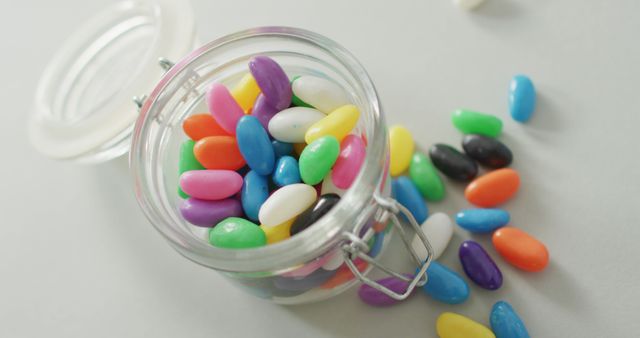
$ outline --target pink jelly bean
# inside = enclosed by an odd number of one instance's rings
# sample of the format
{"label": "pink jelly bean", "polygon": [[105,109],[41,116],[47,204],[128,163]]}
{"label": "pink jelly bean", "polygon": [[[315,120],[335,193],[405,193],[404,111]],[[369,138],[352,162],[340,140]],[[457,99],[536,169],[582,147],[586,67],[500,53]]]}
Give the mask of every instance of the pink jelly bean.
{"label": "pink jelly bean", "polygon": [[243,110],[235,100],[225,86],[219,83],[213,83],[208,89],[206,95],[207,104],[210,112],[217,122],[224,130],[232,135],[235,135],[237,122],[241,117],[245,115]]}
{"label": "pink jelly bean", "polygon": [[356,135],[349,135],[341,141],[341,151],[332,171],[332,180],[335,186],[341,189],[348,189],[351,185],[359,172],[365,157],[366,152],[364,140]]}
{"label": "pink jelly bean", "polygon": [[239,192],[243,184],[243,177],[234,171],[228,170],[194,170],[183,173],[180,177],[180,186],[185,193],[194,198],[206,200],[221,200],[232,196]]}
{"label": "pink jelly bean", "polygon": [[282,276],[287,277],[293,277],[300,278],[309,275],[324,265],[332,256],[327,254],[312,261],[299,268],[289,272],[282,274]]}

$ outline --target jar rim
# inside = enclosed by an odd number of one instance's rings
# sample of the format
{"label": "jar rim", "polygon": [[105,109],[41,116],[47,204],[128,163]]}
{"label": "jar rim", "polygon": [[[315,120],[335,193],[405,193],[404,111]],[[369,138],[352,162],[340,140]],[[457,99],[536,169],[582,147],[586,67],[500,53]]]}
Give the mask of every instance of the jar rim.
{"label": "jar rim", "polygon": [[[162,78],[151,93],[142,107],[134,129],[129,160],[137,200],[150,223],[184,256],[197,263],[217,270],[246,273],[277,270],[311,259],[326,251],[340,239],[340,235],[345,226],[366,220],[375,210],[370,207],[374,193],[379,190],[387,157],[387,132],[383,114],[378,96],[372,81],[364,68],[349,51],[332,40],[314,32],[298,28],[278,26],[271,26],[248,29],[225,36],[210,42],[195,50],[174,65]],[[343,65],[364,90],[366,107],[362,107],[370,113],[371,133],[368,137],[367,153],[360,172],[350,188],[335,207],[308,229],[284,241],[258,248],[244,249],[226,249],[218,248],[179,231],[170,224],[170,220],[160,215],[155,201],[150,198],[150,188],[142,174],[145,170],[149,170],[150,164],[144,161],[145,141],[148,136],[147,125],[171,92],[166,92],[171,83],[183,78],[190,65],[205,53],[233,42],[261,36],[270,36],[297,39],[321,49]]]}

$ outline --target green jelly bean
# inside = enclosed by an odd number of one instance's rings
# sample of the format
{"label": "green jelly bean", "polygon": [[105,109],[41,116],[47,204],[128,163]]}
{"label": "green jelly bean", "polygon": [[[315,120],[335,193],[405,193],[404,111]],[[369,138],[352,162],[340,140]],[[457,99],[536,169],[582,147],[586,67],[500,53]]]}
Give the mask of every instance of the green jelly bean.
{"label": "green jelly bean", "polygon": [[412,181],[416,186],[424,198],[430,201],[439,201],[443,199],[445,195],[445,187],[435,168],[430,161],[427,156],[422,153],[416,152],[411,159],[409,170],[409,174]]}
{"label": "green jelly bean", "polygon": [[319,138],[305,147],[300,156],[299,161],[300,174],[303,182],[309,185],[314,185],[320,183],[329,172],[337,159],[340,151],[340,144],[334,136],[326,136]]}
{"label": "green jelly bean", "polygon": [[209,231],[209,242],[214,246],[222,248],[236,249],[260,247],[267,244],[267,239],[263,230],[257,225],[245,219],[236,217],[229,217],[219,223]]}
{"label": "green jelly bean", "polygon": [[[296,93],[292,94],[292,105],[300,107],[315,108],[313,107],[295,95],[295,94]],[[293,84],[293,82],[301,76],[298,76],[300,75],[296,76],[292,79],[291,84]]]}
{"label": "green jelly bean", "polygon": [[[179,166],[179,175],[187,171],[196,170],[201,170],[205,169],[197,160],[194,155],[193,149],[196,141],[191,140],[187,140],[182,143],[180,151]],[[181,197],[185,199],[189,197],[186,193],[185,194],[179,186],[178,188],[178,192]]]}
{"label": "green jelly bean", "polygon": [[465,134],[479,134],[490,137],[497,137],[502,132],[502,121],[495,116],[464,109],[458,109],[452,115],[452,121],[455,127]]}

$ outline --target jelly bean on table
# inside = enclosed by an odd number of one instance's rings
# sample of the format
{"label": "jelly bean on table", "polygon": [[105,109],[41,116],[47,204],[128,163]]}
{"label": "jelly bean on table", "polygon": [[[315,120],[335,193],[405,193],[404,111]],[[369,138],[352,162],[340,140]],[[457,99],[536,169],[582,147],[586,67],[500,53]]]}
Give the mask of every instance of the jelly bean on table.
{"label": "jelly bean on table", "polygon": [[498,301],[493,305],[490,316],[490,321],[491,327],[497,338],[529,338],[530,336],[523,322],[511,305],[505,301]]}
{"label": "jelly bean on table", "polygon": [[389,130],[390,158],[390,172],[391,176],[398,176],[408,169],[414,152],[415,145],[411,133],[404,126],[392,126]]}
{"label": "jelly bean on table", "polygon": [[452,270],[441,264],[436,261],[432,261],[426,271],[427,277],[427,282],[422,288],[423,291],[432,298],[438,301],[448,304],[459,304],[464,302],[468,299],[470,292],[468,285],[462,277]]}
{"label": "jelly bean on table", "polygon": [[535,110],[536,93],[535,88],[530,78],[525,75],[515,75],[511,81],[509,91],[509,102],[510,114],[515,121],[522,122],[527,122],[533,114]]}
{"label": "jelly bean on table", "polygon": [[508,224],[510,220],[510,216],[507,211],[500,209],[465,209],[457,213],[456,218],[456,223],[464,229],[473,233],[485,233],[493,231]]}
{"label": "jelly bean on table", "polygon": [[438,318],[436,322],[436,327],[437,333],[440,338],[496,338],[492,331],[483,325],[459,314],[448,312],[443,312]]}
{"label": "jelly bean on table", "polygon": [[427,156],[416,151],[412,157],[409,169],[409,174],[411,179],[418,189],[424,198],[430,201],[439,201],[443,199],[445,195],[445,187],[435,168],[431,163]]}
{"label": "jelly bean on table", "polygon": [[503,125],[501,120],[495,116],[464,109],[460,109],[453,112],[452,117],[452,121],[455,127],[465,134],[479,134],[490,137],[496,137],[501,134]]}
{"label": "jelly bean on table", "polygon": [[481,135],[473,134],[468,134],[463,139],[462,146],[466,154],[484,166],[495,169],[509,166],[513,160],[513,156],[511,150],[499,140]]}
{"label": "jelly bean on table", "polygon": [[489,290],[495,290],[501,287],[503,282],[503,277],[501,272],[493,260],[480,244],[471,240],[467,240],[461,244],[459,251],[459,257],[464,270],[468,277],[479,286]]}
{"label": "jelly bean on table", "polygon": [[546,246],[538,240],[520,229],[512,227],[504,227],[495,231],[492,237],[493,244],[499,254],[508,262],[514,266],[523,270],[531,272],[535,272],[543,270],[548,264],[549,260],[549,255]]}
{"label": "jelly bean on table", "polygon": [[428,209],[418,190],[411,180],[408,177],[402,176],[392,180],[392,195],[398,202],[410,211],[418,224],[422,223],[427,219],[428,213]]}
{"label": "jelly bean on table", "polygon": [[[447,247],[453,234],[453,227],[452,222],[448,215],[439,212],[429,216],[425,222],[421,226],[421,230],[426,236],[433,249],[433,260],[438,259]],[[427,250],[420,237],[416,233],[411,243],[412,247],[422,262],[427,259]]]}
{"label": "jelly bean on table", "polygon": [[478,174],[478,168],[476,163],[469,157],[451,146],[444,144],[434,144],[429,150],[429,155],[434,166],[448,177],[454,180],[463,182],[472,180]]}
{"label": "jelly bean on table", "polygon": [[520,179],[518,174],[515,170],[507,168],[503,168],[488,173],[472,181],[465,189],[465,198],[471,203],[477,206],[487,208],[493,207],[504,203],[513,197],[518,191],[520,184]]}

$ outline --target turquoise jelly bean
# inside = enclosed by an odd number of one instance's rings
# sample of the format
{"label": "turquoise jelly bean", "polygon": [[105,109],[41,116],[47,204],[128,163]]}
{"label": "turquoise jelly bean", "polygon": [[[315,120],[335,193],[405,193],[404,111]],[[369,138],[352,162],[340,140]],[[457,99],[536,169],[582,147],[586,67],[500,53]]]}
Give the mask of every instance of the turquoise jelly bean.
{"label": "turquoise jelly bean", "polygon": [[298,163],[294,157],[288,156],[284,156],[279,158],[276,164],[273,174],[272,179],[276,186],[280,187],[301,182],[301,179],[299,170]]}
{"label": "turquoise jelly bean", "polygon": [[293,153],[293,145],[290,143],[283,142],[276,140],[271,141],[274,150],[275,158],[277,159],[283,156],[290,155]]}
{"label": "turquoise jelly bean", "polygon": [[269,175],[273,170],[275,162],[274,150],[269,137],[266,131],[258,119],[253,116],[244,116],[237,122],[236,133],[237,144],[242,155],[249,167],[261,175]]}
{"label": "turquoise jelly bean", "polygon": [[468,285],[460,275],[441,264],[436,261],[432,261],[427,271],[428,281],[422,288],[425,293],[434,299],[441,302],[449,304],[460,304],[467,300],[470,292]]}
{"label": "turquoise jelly bean", "polygon": [[254,221],[258,221],[258,216],[260,208],[269,196],[269,190],[268,186],[269,184],[267,176],[263,176],[252,170],[248,172],[244,179],[244,180],[241,192],[241,199],[243,210],[248,218]]}
{"label": "turquoise jelly bean", "polygon": [[490,317],[490,322],[492,330],[496,336],[496,338],[529,338],[530,336],[523,322],[508,302],[504,301],[499,301],[493,305]]}
{"label": "turquoise jelly bean", "polygon": [[510,216],[507,211],[500,209],[467,209],[465,210],[461,210],[456,216],[456,223],[463,228],[474,233],[483,233],[490,232],[496,229],[504,226],[508,224],[510,220]]}
{"label": "turquoise jelly bean", "polygon": [[536,93],[535,88],[530,78],[524,75],[517,75],[513,77],[510,85],[509,96],[509,100],[510,112],[513,119],[519,122],[525,122],[529,120],[535,109]]}
{"label": "turquoise jelly bean", "polygon": [[428,208],[417,188],[413,182],[408,177],[402,176],[392,181],[392,194],[396,200],[410,211],[418,223],[421,224],[428,218]]}

